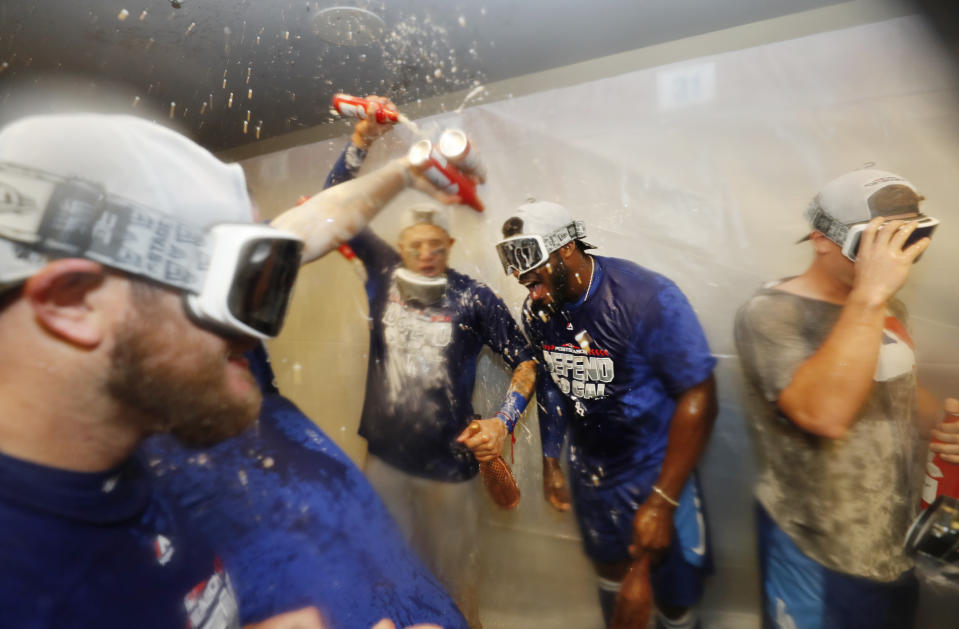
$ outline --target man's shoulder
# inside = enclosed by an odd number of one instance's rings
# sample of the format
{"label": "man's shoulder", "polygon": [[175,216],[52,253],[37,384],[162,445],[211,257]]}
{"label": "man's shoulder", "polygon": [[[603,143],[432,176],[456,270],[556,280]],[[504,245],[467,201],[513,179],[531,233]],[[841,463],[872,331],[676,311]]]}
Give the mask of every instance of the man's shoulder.
{"label": "man's shoulder", "polygon": [[493,300],[501,302],[503,301],[490,286],[485,283],[470,276],[448,267],[446,274],[448,282],[451,290],[457,294],[470,293],[474,294],[485,300]]}
{"label": "man's shoulder", "polygon": [[824,300],[781,289],[783,280],[774,280],[765,283],[755,291],[751,297],[739,308],[740,315],[763,316],[787,316],[813,315],[841,310],[841,306]]}
{"label": "man's shoulder", "polygon": [[391,272],[393,268],[399,265],[401,260],[399,253],[371,228],[367,226],[345,244],[351,247],[368,269],[372,266],[382,272]]}
{"label": "man's shoulder", "polygon": [[451,286],[466,287],[482,284],[481,282],[464,273],[460,272],[453,268],[449,267],[446,270],[446,277]]}
{"label": "man's shoulder", "polygon": [[744,312],[762,311],[769,308],[775,308],[777,304],[789,302],[793,298],[790,293],[776,289],[775,286],[777,282],[771,281],[765,283],[754,291],[746,301],[740,306],[739,311]]}
{"label": "man's shoulder", "polygon": [[753,338],[784,339],[804,339],[803,343],[820,344],[835,323],[843,306],[837,304],[781,290],[777,287],[778,281],[768,283],[755,292],[737,311],[734,327],[737,343],[744,343]]}
{"label": "man's shoulder", "polygon": [[739,307],[735,319],[735,329],[750,329],[761,325],[773,319],[791,318],[790,314],[795,312],[797,304],[797,297],[788,293],[774,288],[776,282],[767,282],[759,288]]}
{"label": "man's shoulder", "polygon": [[656,282],[661,279],[669,281],[666,277],[637,263],[623,258],[609,257],[595,255],[594,258],[599,261],[602,267],[603,271],[611,277],[640,282]]}
{"label": "man's shoulder", "polygon": [[656,313],[667,307],[674,313],[692,311],[684,294],[674,281],[662,274],[627,260],[616,258],[599,258],[604,277],[599,299],[592,301],[591,307],[599,311],[618,312],[617,317],[625,323],[641,321],[651,322],[661,320]]}
{"label": "man's shoulder", "polygon": [[651,298],[665,291],[681,292],[675,282],[668,277],[658,272],[626,259],[596,256],[602,267],[603,272],[608,279],[608,285],[616,294],[618,299],[627,299],[645,304]]}

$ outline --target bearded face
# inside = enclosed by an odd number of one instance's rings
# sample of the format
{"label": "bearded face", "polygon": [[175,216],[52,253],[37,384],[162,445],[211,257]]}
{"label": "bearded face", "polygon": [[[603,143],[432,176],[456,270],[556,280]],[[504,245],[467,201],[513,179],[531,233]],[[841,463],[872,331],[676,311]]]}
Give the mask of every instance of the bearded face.
{"label": "bearded face", "polygon": [[518,280],[530,293],[530,306],[533,312],[543,312],[549,315],[555,314],[563,304],[575,301],[575,297],[571,294],[569,269],[558,252],[553,252],[545,264],[521,275]]}
{"label": "bearded face", "polygon": [[130,409],[129,417],[144,434],[170,433],[185,445],[197,447],[208,446],[236,435],[253,423],[259,412],[262,396],[242,354],[254,344],[249,340],[229,341],[218,335],[197,327],[188,320],[177,295],[157,289],[157,296],[133,295],[134,307],[117,332],[107,384],[107,392]]}

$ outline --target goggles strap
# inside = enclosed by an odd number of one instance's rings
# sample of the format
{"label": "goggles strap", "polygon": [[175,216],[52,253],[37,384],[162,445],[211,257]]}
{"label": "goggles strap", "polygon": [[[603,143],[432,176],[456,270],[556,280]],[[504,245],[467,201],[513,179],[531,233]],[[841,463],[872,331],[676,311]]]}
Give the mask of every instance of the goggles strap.
{"label": "goggles strap", "polygon": [[584,221],[573,221],[573,222],[550,233],[542,236],[545,245],[548,252],[551,253],[568,243],[576,239],[583,238],[586,234]]}
{"label": "goggles strap", "polygon": [[820,232],[833,242],[841,246],[844,242],[847,234],[849,230],[848,226],[834,218],[821,208],[817,208],[811,222],[813,230]]}
{"label": "goggles strap", "polygon": [[25,257],[30,251],[56,257],[82,257],[183,290],[199,293],[209,264],[205,230],[179,220],[169,215],[118,196],[108,194],[101,184],[76,178],[68,178],[8,162],[0,162],[0,237],[19,243]]}

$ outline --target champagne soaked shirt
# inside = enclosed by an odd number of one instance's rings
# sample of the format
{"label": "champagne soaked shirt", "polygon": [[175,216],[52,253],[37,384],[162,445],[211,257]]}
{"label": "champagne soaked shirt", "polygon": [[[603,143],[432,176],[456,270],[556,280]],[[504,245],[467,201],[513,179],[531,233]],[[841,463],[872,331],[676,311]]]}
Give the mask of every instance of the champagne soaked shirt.
{"label": "champagne soaked shirt", "polygon": [[842,439],[830,439],[806,432],[781,413],[777,405],[779,394],[789,385],[797,368],[815,353],[835,325],[842,306],[787,293],[765,286],[739,310],[734,329],[744,376],[746,414],[758,454],[759,472],[756,495],[773,519],[807,555],[830,569],[880,581],[893,581],[912,566],[903,551],[903,541],[917,510],[923,449],[917,428],[916,365],[913,343],[905,327],[906,311],[898,300],[890,304],[883,332],[873,389],[854,424]]}
{"label": "champagne soaked shirt", "polygon": [[488,287],[452,269],[446,270],[447,286],[441,298],[433,305],[417,306],[402,300],[394,275],[401,262],[399,254],[371,231],[366,229],[349,243],[368,271],[366,287],[372,323],[369,362],[364,405],[359,434],[367,439],[369,452],[409,474],[453,483],[474,477],[479,469],[473,454],[455,440],[473,419],[472,397],[478,356],[484,344],[500,355],[511,369],[533,357],[531,351],[504,302]]}

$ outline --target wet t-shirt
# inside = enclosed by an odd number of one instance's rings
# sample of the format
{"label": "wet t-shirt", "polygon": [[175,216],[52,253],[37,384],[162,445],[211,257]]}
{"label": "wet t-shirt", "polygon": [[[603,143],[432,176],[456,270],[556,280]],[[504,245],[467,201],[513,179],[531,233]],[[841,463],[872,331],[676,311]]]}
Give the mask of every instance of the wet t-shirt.
{"label": "wet t-shirt", "polygon": [[[406,543],[383,503],[361,471],[328,436],[287,399],[279,395],[266,351],[262,343],[247,354],[251,370],[265,395],[258,422],[244,433],[208,449],[187,449],[168,437],[154,437],[142,445],[158,488],[185,506],[192,525],[214,544],[232,576],[240,601],[240,616],[243,623],[258,622],[273,615],[310,605],[318,607],[329,629],[368,628],[384,617],[403,627],[419,623],[434,623],[448,629],[463,629],[467,624],[446,592]],[[327,187],[353,178],[366,154],[349,142],[328,176]]]}
{"label": "wet t-shirt", "polygon": [[614,483],[624,478],[649,478],[652,484],[664,459],[670,423],[679,395],[708,378],[715,364],[699,321],[683,294],[671,280],[628,261],[592,255],[594,266],[591,289],[576,303],[565,305],[545,322],[530,312],[529,299],[524,307],[524,323],[542,370],[537,382],[542,426],[553,427],[544,434],[544,453],[557,452],[557,429],[564,424],[569,432],[571,470],[594,484]]}
{"label": "wet t-shirt", "polygon": [[43,466],[0,455],[0,618],[0,626],[20,629],[117,628],[153,628],[232,629],[239,626],[236,598],[223,565],[170,500],[154,492],[138,460],[132,460],[114,470],[101,473],[77,473]]}
{"label": "wet t-shirt", "polygon": [[343,451],[290,401],[271,391],[272,373],[261,349],[251,359],[266,393],[258,422],[244,433],[210,448],[189,451],[167,436],[151,438],[143,447],[158,490],[175,498],[189,516],[191,524],[215,545],[232,577],[240,600],[242,622],[258,622],[271,616],[310,605],[318,607],[329,629],[368,628],[384,617],[403,627],[419,623],[433,623],[452,629],[467,627],[451,598],[405,542],[375,490]]}
{"label": "wet t-shirt", "polygon": [[872,392],[846,436],[834,440],[805,432],[780,412],[777,403],[780,393],[789,385],[797,368],[815,353],[833,328],[841,312],[841,306],[776,290],[773,283],[763,288],[738,311],[735,327],[736,342],[744,374],[746,414],[758,455],[759,468],[756,495],[771,517],[807,555],[832,570],[883,581],[893,581],[911,566],[903,551],[903,542],[918,506],[923,445],[918,435],[916,362],[913,343],[906,328],[906,311],[900,302],[892,301],[887,314]]}
{"label": "wet t-shirt", "polygon": [[368,229],[348,243],[368,270],[367,290],[372,326],[365,400],[359,432],[367,441],[371,453],[407,473],[437,480],[457,481],[469,479],[477,473],[478,465],[471,452],[454,441],[473,418],[472,398],[478,355],[484,345],[501,355],[510,367],[532,358],[524,337],[502,300],[488,287],[452,269],[448,269],[446,293],[435,304],[427,306],[405,303],[400,297],[394,275],[400,264],[399,254]]}

